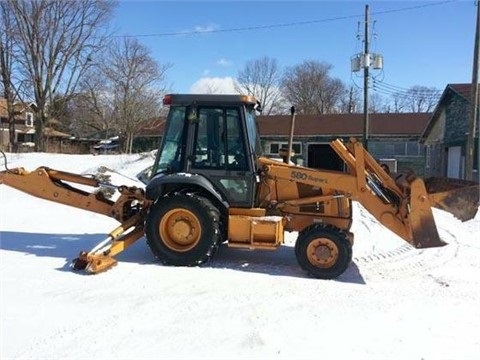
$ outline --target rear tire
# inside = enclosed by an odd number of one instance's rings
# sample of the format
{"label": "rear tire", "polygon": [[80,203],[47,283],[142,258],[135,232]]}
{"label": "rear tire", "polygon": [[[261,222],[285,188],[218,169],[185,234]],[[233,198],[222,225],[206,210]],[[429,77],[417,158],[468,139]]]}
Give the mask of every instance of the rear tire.
{"label": "rear tire", "polygon": [[352,247],[344,232],[334,227],[329,226],[314,225],[307,228],[300,233],[295,244],[295,254],[298,262],[302,269],[306,271],[310,276],[321,279],[331,279],[336,278],[342,274],[348,267],[352,259]]}
{"label": "rear tire", "polygon": [[150,208],[145,223],[145,232],[148,245],[155,256],[164,264],[178,266],[196,266],[209,260],[213,255],[218,245],[220,233],[219,228],[219,211],[209,200],[196,194],[185,194],[178,193],[158,199]]}

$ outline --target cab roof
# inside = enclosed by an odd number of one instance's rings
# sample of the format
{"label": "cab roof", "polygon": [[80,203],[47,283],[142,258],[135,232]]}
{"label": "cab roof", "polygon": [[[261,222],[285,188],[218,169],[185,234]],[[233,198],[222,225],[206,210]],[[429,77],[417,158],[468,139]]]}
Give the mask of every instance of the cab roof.
{"label": "cab roof", "polygon": [[258,103],[255,97],[246,95],[235,95],[213,94],[168,94],[164,96],[163,103],[165,105],[188,105],[194,102],[198,104],[209,104],[213,105],[217,104],[221,105],[244,104],[249,104],[254,105]]}

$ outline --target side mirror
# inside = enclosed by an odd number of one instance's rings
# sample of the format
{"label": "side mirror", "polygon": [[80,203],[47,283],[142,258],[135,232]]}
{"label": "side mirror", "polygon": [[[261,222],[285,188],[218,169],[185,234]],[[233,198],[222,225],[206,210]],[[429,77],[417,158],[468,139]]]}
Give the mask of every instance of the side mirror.
{"label": "side mirror", "polygon": [[147,185],[152,175],[153,166],[149,166],[136,175],[136,178],[142,182],[143,184]]}
{"label": "side mirror", "polygon": [[257,101],[254,107],[255,110],[261,113],[263,111],[260,101],[257,100]]}

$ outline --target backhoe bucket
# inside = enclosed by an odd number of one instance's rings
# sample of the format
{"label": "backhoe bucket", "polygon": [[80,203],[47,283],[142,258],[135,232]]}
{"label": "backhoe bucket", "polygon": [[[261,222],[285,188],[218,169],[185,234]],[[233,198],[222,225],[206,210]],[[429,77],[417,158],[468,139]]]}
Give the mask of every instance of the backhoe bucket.
{"label": "backhoe bucket", "polygon": [[457,179],[434,177],[432,177],[425,180],[425,184],[431,206],[444,210],[449,212],[462,221],[466,221],[474,218],[478,210],[480,189],[479,183],[471,181]]}

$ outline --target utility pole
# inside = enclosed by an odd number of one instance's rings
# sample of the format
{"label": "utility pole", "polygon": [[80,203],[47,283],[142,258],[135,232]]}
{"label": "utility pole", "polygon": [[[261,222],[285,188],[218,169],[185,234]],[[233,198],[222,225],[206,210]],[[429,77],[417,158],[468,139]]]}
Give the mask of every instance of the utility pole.
{"label": "utility pole", "polygon": [[[478,82],[479,60],[479,46],[480,24],[480,8],[479,1],[477,0],[475,4],[477,8],[476,25],[474,45],[474,53],[472,77],[471,92],[471,101],[469,122],[467,138],[466,149],[465,172],[465,180],[473,180],[473,166],[475,146],[475,136],[478,119],[478,107],[479,103],[478,94]],[[480,178],[480,164],[477,164],[477,172]],[[478,156],[479,160],[480,162],[480,156]]]}
{"label": "utility pole", "polygon": [[[362,67],[363,69],[363,78],[364,82],[363,86],[364,94],[364,101],[363,110],[364,114],[363,133],[363,144],[365,149],[368,149],[369,133],[369,86],[370,66],[375,70],[381,70],[383,67],[383,55],[375,53],[370,54],[369,49],[370,42],[369,39],[370,26],[369,11],[369,5],[365,5],[365,9],[364,38],[364,49],[363,53],[358,53],[351,57],[351,68],[352,72],[359,72]],[[360,39],[360,37],[357,33],[357,38]]]}
{"label": "utility pole", "polygon": [[364,110],[364,121],[363,136],[364,148],[368,150],[369,125],[369,119],[368,108],[369,104],[368,97],[369,70],[370,63],[369,44],[369,7],[368,3],[365,7],[365,30],[364,38],[365,36],[364,47]]}

